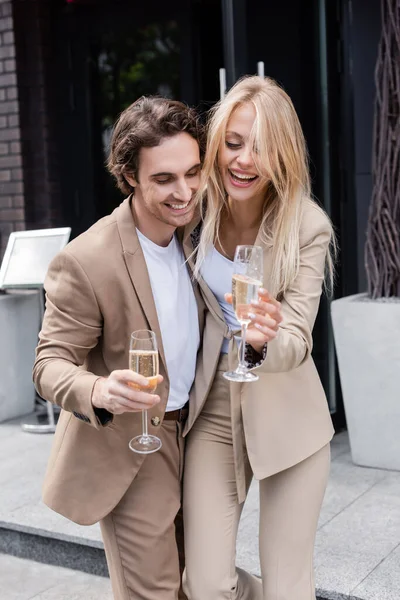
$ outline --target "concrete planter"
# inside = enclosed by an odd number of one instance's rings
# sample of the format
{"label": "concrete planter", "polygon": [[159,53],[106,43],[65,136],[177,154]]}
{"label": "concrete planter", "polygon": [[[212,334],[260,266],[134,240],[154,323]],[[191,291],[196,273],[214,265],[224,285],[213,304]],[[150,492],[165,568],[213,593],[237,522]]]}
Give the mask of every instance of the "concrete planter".
{"label": "concrete planter", "polygon": [[385,299],[372,301],[365,295],[355,295],[333,301],[331,307],[332,321],[341,383],[353,462],[363,466],[400,470],[400,299]]}
{"label": "concrete planter", "polygon": [[37,290],[17,293],[10,293],[0,296],[0,422],[33,412],[34,408],[35,392],[32,380],[32,369],[38,337],[40,314],[39,298]]}

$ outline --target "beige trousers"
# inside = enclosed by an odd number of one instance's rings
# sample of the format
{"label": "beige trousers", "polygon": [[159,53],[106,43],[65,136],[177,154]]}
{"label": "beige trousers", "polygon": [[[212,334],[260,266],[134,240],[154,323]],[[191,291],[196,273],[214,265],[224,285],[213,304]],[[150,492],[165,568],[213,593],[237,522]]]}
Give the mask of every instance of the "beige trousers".
{"label": "beige trousers", "polygon": [[[229,384],[221,375],[227,367],[227,361],[221,359],[212,389],[202,412],[188,436],[186,447],[183,500],[184,512],[186,570],[184,576],[184,590],[190,600],[315,600],[313,569],[313,552],[318,519],[329,473],[330,455],[329,444],[307,459],[284,471],[260,481],[260,515],[259,546],[262,581],[236,568],[236,541],[239,522],[243,506],[238,504],[233,450]],[[245,455],[244,467],[247,491],[252,477],[251,468]]]}
{"label": "beige trousers", "polygon": [[124,496],[112,512],[100,522],[101,529],[113,591],[114,600],[175,600],[185,597],[180,590],[181,579],[175,522],[181,505],[181,478],[183,454],[183,439],[181,435],[181,424],[174,421],[164,421],[158,433],[162,441],[162,449],[145,457],[143,464]]}

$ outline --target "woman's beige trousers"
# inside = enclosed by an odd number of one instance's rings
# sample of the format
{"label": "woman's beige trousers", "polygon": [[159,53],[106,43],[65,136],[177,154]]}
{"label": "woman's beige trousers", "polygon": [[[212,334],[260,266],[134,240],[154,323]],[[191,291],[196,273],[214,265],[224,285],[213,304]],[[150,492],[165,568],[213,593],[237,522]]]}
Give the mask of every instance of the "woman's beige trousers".
{"label": "woman's beige trousers", "polygon": [[[184,588],[189,600],[314,600],[313,552],[318,519],[329,473],[330,455],[329,444],[315,454],[291,468],[260,481],[260,517],[259,546],[262,581],[236,568],[236,540],[239,521],[243,505],[237,503],[235,469],[232,442],[232,429],[229,384],[222,376],[228,365],[225,357],[220,360],[215,381],[204,408],[187,439],[184,481],[184,512],[186,567]],[[244,466],[247,490],[253,474],[245,456]]]}

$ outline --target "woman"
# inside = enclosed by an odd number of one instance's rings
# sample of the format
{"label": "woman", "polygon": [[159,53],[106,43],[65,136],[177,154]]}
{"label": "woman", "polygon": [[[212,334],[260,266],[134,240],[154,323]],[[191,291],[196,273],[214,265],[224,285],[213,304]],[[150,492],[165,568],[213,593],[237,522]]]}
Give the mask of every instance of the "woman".
{"label": "woman", "polygon": [[[330,458],[330,441],[334,433],[324,392],[311,356],[313,327],[319,304],[326,264],[333,275],[329,247],[332,240],[332,227],[326,215],[311,199],[306,147],[300,124],[290,98],[273,80],[256,77],[241,79],[214,109],[209,124],[207,149],[203,173],[203,221],[190,236],[197,247],[195,270],[211,310],[224,328],[235,329],[234,315],[229,294],[235,249],[238,244],[261,245],[263,249],[265,289],[261,290],[258,302],[253,305],[246,341],[253,356],[247,359],[260,380],[250,383],[229,383],[222,375],[236,360],[235,344],[221,337],[221,356],[213,386],[200,414],[188,436],[184,484],[184,508],[186,548],[185,590],[190,600],[244,599],[249,600],[310,600],[315,598],[312,558],[318,518],[328,478]],[[235,567],[235,545],[240,514],[253,474],[260,482],[260,557],[262,582]]]}

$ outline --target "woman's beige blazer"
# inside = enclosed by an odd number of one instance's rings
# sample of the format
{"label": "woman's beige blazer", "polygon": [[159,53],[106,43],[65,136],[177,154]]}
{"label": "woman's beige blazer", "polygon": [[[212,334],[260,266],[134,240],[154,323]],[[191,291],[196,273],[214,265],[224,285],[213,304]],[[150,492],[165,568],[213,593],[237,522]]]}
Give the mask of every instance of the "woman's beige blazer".
{"label": "woman's beige blazer", "polygon": [[[312,332],[319,305],[324,276],[325,261],[332,232],[330,223],[323,212],[314,204],[305,199],[300,234],[300,269],[296,279],[282,300],[283,319],[277,338],[268,344],[266,358],[255,370],[259,376],[257,383],[230,383],[233,417],[234,449],[237,464],[244,460],[242,449],[242,436],[244,435],[249,460],[256,479],[262,479],[297,464],[317,451],[331,440],[334,431],[324,391],[312,357]],[[202,292],[210,311],[219,323],[220,338],[217,344],[221,347],[225,326],[222,313],[216,300],[204,282],[200,281]],[[271,270],[271,250],[264,248],[264,286],[268,289]],[[193,250],[191,232],[187,230],[184,237],[184,248],[188,257]],[[238,481],[239,501],[245,498],[245,481]],[[235,346],[231,344],[230,364],[237,364],[237,354]],[[196,410],[191,412],[189,429],[197,415]],[[255,243],[262,245],[259,236]],[[197,404],[197,410],[201,410],[201,406]]]}

